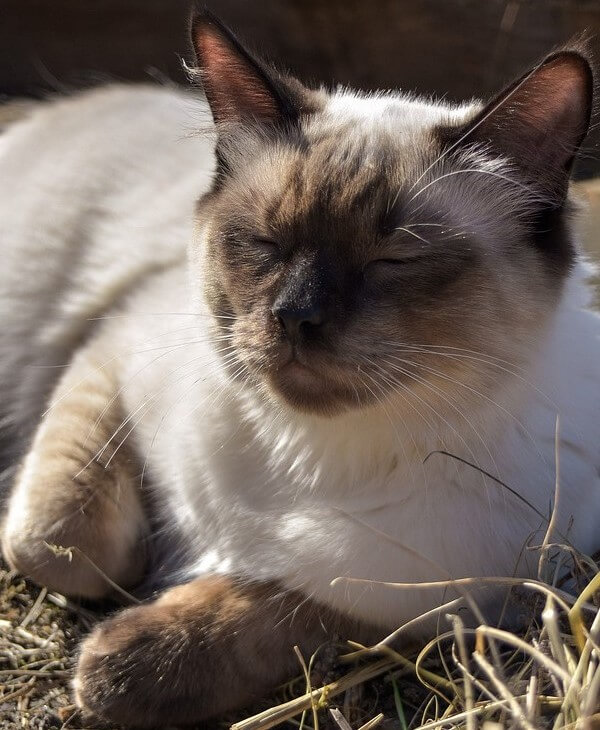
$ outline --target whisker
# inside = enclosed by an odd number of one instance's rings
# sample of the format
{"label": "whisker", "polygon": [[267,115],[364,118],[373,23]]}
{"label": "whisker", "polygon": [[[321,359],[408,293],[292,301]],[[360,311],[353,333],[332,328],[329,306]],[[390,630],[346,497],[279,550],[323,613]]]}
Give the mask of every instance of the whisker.
{"label": "whisker", "polygon": [[[528,386],[539,395],[555,410],[559,411],[560,409],[556,402],[545,392],[538,387],[531,381],[519,374],[516,370],[519,370],[524,373],[526,369],[508,361],[477,351],[447,346],[435,345],[414,345],[402,343],[398,346],[403,349],[410,348],[414,351],[432,354],[442,357],[446,357],[459,360],[464,359],[471,360],[495,367],[504,372],[520,380],[523,384]],[[455,351],[457,352],[437,352],[435,348]],[[515,369],[513,370],[502,366],[496,363],[503,363],[508,365]],[[387,342],[385,344],[392,345],[396,345],[399,343]],[[483,355],[483,358],[474,357],[474,355]],[[462,353],[475,353],[473,355]]]}
{"label": "whisker", "polygon": [[[89,438],[91,437],[104,416],[113,404],[128,386],[145,370],[149,367],[155,364],[161,359],[170,355],[178,349],[196,344],[201,344],[211,340],[187,340],[182,343],[144,350],[131,353],[135,355],[169,347],[167,351],[160,354],[146,363],[133,374],[126,382],[121,385],[105,406],[95,421],[84,441],[83,446],[85,447]],[[229,339],[226,335],[221,338],[215,338],[215,340],[224,339]]]}
{"label": "whisker", "polygon": [[[115,457],[119,450],[143,420],[146,414],[145,410],[118,444],[104,466],[105,468],[109,467],[111,462]],[[126,420],[126,422],[121,425],[119,429],[120,430],[125,426],[132,416],[142,408],[147,408],[151,405],[151,401],[145,401],[142,405],[135,410]],[[184,393],[177,402],[167,409],[167,412],[163,418],[165,418],[171,411],[188,393]],[[196,373],[189,373],[181,377],[175,382],[178,383]],[[157,392],[154,397],[158,397],[158,395],[173,384],[169,382],[169,384]],[[202,378],[197,378],[192,384],[192,386],[199,382]],[[153,439],[151,447],[155,444]],[[234,357],[232,354],[230,357]]]}
{"label": "whisker", "polygon": [[[402,383],[389,379],[382,368],[371,362],[371,366],[376,366],[379,375],[397,395],[400,395],[405,403],[421,418],[435,438],[439,439],[439,442],[445,446],[445,440],[439,433],[432,423],[426,418],[422,411],[409,401],[408,396],[419,397],[409,387]],[[423,474],[426,493],[428,490],[428,480],[423,461]],[[455,470],[459,482],[463,487],[462,477],[457,467]],[[412,433],[407,429],[411,435],[416,452],[419,456],[419,451]],[[398,409],[395,413],[403,420]],[[429,404],[425,403],[430,409],[436,411]]]}
{"label": "whisker", "polygon": [[412,202],[433,185],[447,178],[462,174],[477,174],[488,175],[495,178],[504,180],[509,183],[533,196],[532,200],[543,203],[545,200],[542,196],[538,195],[527,185],[504,174],[489,170],[478,168],[469,168],[467,169],[455,170],[440,175],[422,187],[409,199],[408,203]]}
{"label": "whisker", "polygon": [[[412,462],[408,457],[406,450],[395,425],[385,406],[385,392],[368,371],[363,370],[361,375],[366,375],[380,391],[383,397],[377,398],[373,392],[364,382],[361,377],[360,379],[364,387],[368,388],[376,400],[382,407],[386,416],[390,423],[395,434],[404,456],[405,462],[409,467],[411,477],[414,487],[415,481],[414,472],[412,466]],[[400,415],[400,419],[405,429],[413,443],[416,452],[419,456],[419,450],[414,435],[409,428],[404,418]],[[425,470],[423,467],[423,474],[426,484],[426,477]],[[374,364],[367,360],[367,364],[371,366]]]}
{"label": "whisker", "polygon": [[[476,464],[478,462],[477,457],[465,439],[456,429],[436,408],[426,401],[413,390],[407,388],[407,391],[427,408],[438,418],[443,422],[464,446]],[[402,368],[393,365],[393,363],[387,363],[406,376],[419,383],[418,377]],[[484,486],[488,495],[489,506],[491,511],[491,504],[485,476],[483,476]],[[381,366],[377,365],[375,366],[381,370]],[[398,382],[397,385],[404,385]]]}
{"label": "whisker", "polygon": [[426,227],[443,227],[441,228],[449,227],[444,224],[438,223],[414,223],[410,224],[405,224],[406,229],[407,228],[422,227],[428,226]]}
{"label": "whisker", "polygon": [[[170,373],[166,384],[147,399],[130,414],[127,417],[109,439],[101,451],[98,456],[101,456],[112,440],[130,421],[142,408],[148,408],[157,397],[168,388],[180,383],[184,378],[197,374],[193,372],[185,374],[174,381],[170,380],[170,376],[174,373]],[[123,439],[122,439],[105,464],[105,468],[109,468],[108,467],[118,451],[139,424],[146,414],[144,412],[141,416],[134,424]],[[201,355],[185,364],[189,365],[199,360],[203,357]],[[235,353],[226,356],[231,359],[235,359]],[[192,385],[198,382],[201,379],[197,379]],[[186,395],[185,393],[182,398]]]}
{"label": "whisker", "polygon": [[113,315],[105,315],[87,318],[86,321],[97,321],[117,319],[139,317],[161,317],[180,316],[203,317],[207,317],[213,319],[237,320],[237,317],[230,315],[220,315],[212,313],[194,312],[132,312]]}
{"label": "whisker", "polygon": [[[396,365],[392,362],[386,361],[392,368],[397,369],[403,374],[407,375],[431,391],[445,402],[465,421],[479,440],[490,459],[495,470],[498,472],[497,465],[491,452],[480,433],[475,427],[471,421],[452,400],[438,388],[420,376]],[[474,453],[461,436],[461,439],[477,463]],[[449,422],[445,420],[446,425],[451,426]],[[410,363],[413,367],[417,367],[414,363]],[[441,416],[439,411],[437,415]],[[454,433],[458,432],[453,429]]]}
{"label": "whisker", "polygon": [[405,349],[412,349],[432,351],[440,350],[461,353],[466,353],[474,355],[480,355],[487,359],[507,365],[516,369],[524,371],[525,369],[513,362],[492,355],[486,352],[452,346],[429,343],[409,343],[390,341],[383,341],[383,344],[401,347]]}
{"label": "whisker", "polygon": [[428,245],[431,245],[431,243],[413,231],[409,230],[409,228],[408,227],[400,226],[402,227],[397,227],[393,230],[405,232],[410,235],[416,238],[422,242]]}
{"label": "whisker", "polygon": [[[204,356],[204,354],[193,358],[185,363],[181,364],[169,373],[164,382],[162,387],[149,396],[145,397],[141,403],[130,413],[126,417],[113,432],[104,444],[74,476],[75,479],[80,476],[91,464],[102,456],[112,441],[120,432],[141,410],[150,406],[154,400],[160,396],[165,390],[179,383],[184,378],[196,373],[194,372],[185,374],[174,381],[169,378],[183,368],[200,361]],[[115,451],[105,465],[106,469],[116,452]],[[135,424],[139,424],[140,418]],[[142,418],[146,414],[142,413]]]}
{"label": "whisker", "polygon": [[[492,398],[469,385],[435,368],[421,364],[419,364],[419,368],[431,373],[449,382],[457,385],[465,389],[489,403],[503,412],[517,424],[523,431],[531,442],[542,461],[546,462],[533,436],[524,423],[519,418],[506,408]],[[396,360],[408,364],[415,365],[411,361],[393,356],[389,356]]]}
{"label": "whisker", "polygon": [[[159,433],[167,417],[178,404],[188,395],[186,391],[173,403],[167,409],[160,419],[154,433],[146,453],[140,478],[140,483],[143,487],[143,483],[147,469],[149,459]],[[246,368],[243,362],[230,378],[214,393],[212,398],[208,405],[210,407],[216,401],[227,386]],[[228,356],[228,362],[234,362],[237,355],[235,352]],[[207,405],[204,403],[193,408],[189,415],[193,415],[198,408]],[[190,388],[194,386],[201,379],[197,379],[190,384]]]}
{"label": "whisker", "polygon": [[[127,350],[121,354],[114,355],[97,367],[89,374],[80,379],[56,400],[51,402],[50,404],[42,414],[42,419],[57,405],[67,397],[80,385],[93,374],[99,373],[113,363],[128,356],[138,354],[138,352],[144,352],[144,350]],[[166,337],[181,330],[177,329],[149,337],[137,345],[150,342],[161,337]],[[151,348],[147,351],[152,351],[152,349],[163,349],[160,346],[156,348]],[[207,335],[206,341],[214,339]],[[169,343],[166,347],[170,347],[173,343]],[[67,366],[71,364],[68,362]]]}

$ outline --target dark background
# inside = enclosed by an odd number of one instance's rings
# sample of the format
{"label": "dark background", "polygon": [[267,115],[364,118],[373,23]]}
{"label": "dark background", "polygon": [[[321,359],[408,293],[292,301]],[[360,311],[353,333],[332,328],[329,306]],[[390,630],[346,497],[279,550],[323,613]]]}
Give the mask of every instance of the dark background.
{"label": "dark background", "polygon": [[[247,44],[309,82],[343,83],[364,88],[399,88],[444,96],[449,100],[488,96],[550,50],[585,30],[595,37],[592,43],[600,57],[600,0],[208,0],[204,3],[228,23]],[[128,80],[171,79],[184,82],[179,57],[190,58],[187,28],[190,0],[0,0],[0,94],[8,96],[40,96],[50,91],[63,91],[113,79]],[[588,140],[579,175],[599,172],[600,130]]]}

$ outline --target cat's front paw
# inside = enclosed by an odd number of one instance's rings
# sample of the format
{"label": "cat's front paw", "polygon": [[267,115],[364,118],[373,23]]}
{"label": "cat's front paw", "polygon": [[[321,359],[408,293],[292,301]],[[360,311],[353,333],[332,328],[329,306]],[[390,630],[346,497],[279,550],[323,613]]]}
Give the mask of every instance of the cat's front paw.
{"label": "cat's front paw", "polygon": [[161,684],[173,681],[168,675],[168,657],[157,657],[157,649],[160,645],[159,627],[149,624],[143,607],[126,610],[100,624],[82,644],[74,682],[75,701],[86,718],[138,727],[154,727],[161,718],[156,717],[155,706],[156,698],[161,695]]}
{"label": "cat's front paw", "polygon": [[[122,611],[100,624],[82,644],[74,685],[76,703],[85,715],[102,721],[139,728],[161,727],[181,723],[198,722],[240,704],[246,696],[232,685],[242,669],[235,666],[238,630],[243,628],[247,603],[225,579],[207,578],[170,589],[155,601]],[[244,691],[250,683],[247,678],[243,684]]]}

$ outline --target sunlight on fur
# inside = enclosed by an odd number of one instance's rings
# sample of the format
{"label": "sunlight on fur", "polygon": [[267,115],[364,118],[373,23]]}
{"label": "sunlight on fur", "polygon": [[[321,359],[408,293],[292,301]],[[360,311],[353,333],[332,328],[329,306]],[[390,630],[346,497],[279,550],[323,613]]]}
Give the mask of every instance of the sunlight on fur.
{"label": "sunlight on fur", "polygon": [[[392,716],[404,729],[445,727],[592,728],[599,721],[598,569],[592,557],[600,547],[600,317],[594,309],[593,266],[581,250],[575,224],[579,208],[570,190],[571,168],[592,123],[597,69],[588,43],[575,42],[550,54],[488,101],[453,104],[403,93],[311,88],[255,57],[213,15],[195,10],[190,31],[198,65],[188,73],[203,89],[113,84],[36,105],[0,135],[0,460],[0,481],[6,496],[1,535],[3,596],[12,618],[0,620],[8,661],[0,702],[51,702],[42,685],[55,671],[71,679],[72,697],[57,701],[61,722],[147,728],[227,720],[238,730],[262,730],[284,722],[317,730],[324,710],[340,695],[345,703],[327,718],[342,730],[369,730]],[[75,611],[81,626],[68,650],[65,611]],[[352,698],[371,694],[374,712],[352,712]],[[18,574],[43,587],[25,615],[16,607],[36,593]],[[113,605],[109,615],[92,616],[82,605]]]}

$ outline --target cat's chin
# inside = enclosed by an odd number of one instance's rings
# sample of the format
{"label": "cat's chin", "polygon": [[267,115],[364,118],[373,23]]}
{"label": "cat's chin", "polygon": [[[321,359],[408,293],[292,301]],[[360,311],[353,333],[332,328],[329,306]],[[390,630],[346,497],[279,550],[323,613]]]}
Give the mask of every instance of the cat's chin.
{"label": "cat's chin", "polygon": [[349,385],[345,387],[338,382],[331,380],[312,368],[297,361],[292,361],[267,376],[266,381],[271,396],[298,411],[328,417],[333,417],[360,406],[360,401],[357,397],[356,390]]}

